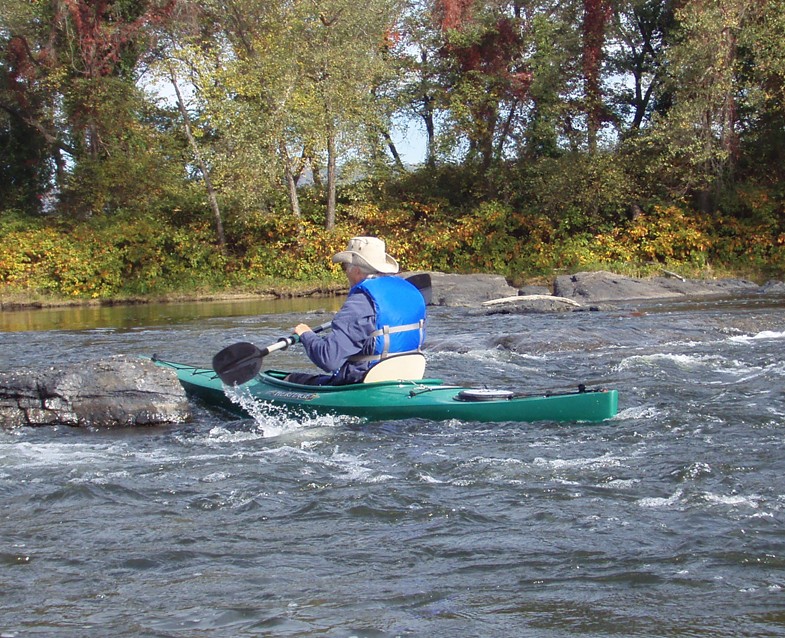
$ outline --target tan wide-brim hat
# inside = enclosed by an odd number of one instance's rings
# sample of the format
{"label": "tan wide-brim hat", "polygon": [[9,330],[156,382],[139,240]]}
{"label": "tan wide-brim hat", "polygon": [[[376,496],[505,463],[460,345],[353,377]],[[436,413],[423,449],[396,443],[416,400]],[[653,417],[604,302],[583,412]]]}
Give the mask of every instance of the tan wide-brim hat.
{"label": "tan wide-brim hat", "polygon": [[368,267],[379,273],[390,274],[399,272],[399,266],[396,260],[386,253],[386,247],[384,241],[375,237],[355,237],[349,240],[346,250],[339,252],[332,257],[333,263],[344,263]]}

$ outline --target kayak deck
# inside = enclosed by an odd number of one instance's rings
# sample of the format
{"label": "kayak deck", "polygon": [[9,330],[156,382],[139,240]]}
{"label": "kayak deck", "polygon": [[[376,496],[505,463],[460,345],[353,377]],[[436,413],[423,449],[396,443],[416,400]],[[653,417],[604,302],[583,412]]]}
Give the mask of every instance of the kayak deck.
{"label": "kayak deck", "polygon": [[[517,421],[599,422],[613,417],[619,408],[617,390],[588,390],[581,386],[576,391],[524,395],[505,390],[489,390],[447,385],[441,379],[424,379],[416,381],[385,381],[339,386],[314,386],[291,383],[283,380],[287,372],[268,369],[240,388],[254,399],[318,414],[335,414],[361,417],[372,421],[405,419],[458,420],[488,422]],[[213,370],[154,359],[157,364],[173,368],[187,393],[200,398],[209,404],[219,406],[243,415],[248,413],[226,395],[224,385]]]}

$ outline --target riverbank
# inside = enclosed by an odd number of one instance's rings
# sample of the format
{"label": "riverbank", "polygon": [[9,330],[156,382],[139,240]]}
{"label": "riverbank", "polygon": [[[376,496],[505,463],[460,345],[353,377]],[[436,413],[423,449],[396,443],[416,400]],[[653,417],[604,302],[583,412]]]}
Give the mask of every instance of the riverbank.
{"label": "riverbank", "polygon": [[764,227],[677,209],[653,209],[635,220],[582,231],[571,226],[563,229],[552,220],[518,213],[506,207],[486,206],[472,213],[444,210],[423,213],[410,208],[392,216],[381,210],[353,222],[351,216],[330,232],[308,219],[266,218],[235,228],[228,240],[233,249],[226,254],[213,244],[206,225],[172,216],[131,214],[91,220],[20,218],[0,216],[0,233],[5,238],[0,249],[0,308],[11,308],[82,304],[107,305],[246,297],[267,298],[340,294],[345,288],[345,278],[329,257],[344,248],[348,237],[363,233],[389,238],[389,251],[406,270],[452,273],[497,273],[517,288],[538,283],[550,287],[555,276],[578,271],[606,270],[633,277],[651,277],[669,271],[690,279],[741,277],[759,282],[785,275],[785,256],[781,248],[785,238],[776,219]]}
{"label": "riverbank", "polygon": [[[606,271],[577,272],[570,274],[553,273],[551,277],[537,277],[520,286],[514,286],[500,274],[456,274],[429,272],[432,287],[427,298],[432,305],[477,307],[501,301],[514,302],[519,311],[570,310],[590,304],[605,303],[619,303],[644,299],[761,293],[766,294],[785,294],[785,284],[780,280],[755,281],[741,276],[687,278],[671,271],[662,270],[658,276],[634,277]],[[320,282],[282,281],[274,286],[250,290],[230,290],[179,292],[160,295],[117,297],[106,299],[79,299],[50,296],[0,295],[0,310],[15,310],[72,307],[109,307],[154,304],[286,299],[327,298],[345,295],[349,290],[344,282]],[[543,299],[559,299],[572,303],[542,306]],[[514,306],[506,302],[502,307],[505,312]]]}
{"label": "riverbank", "polygon": [[320,297],[328,297],[343,294],[349,290],[345,284],[320,282],[308,283],[285,281],[275,288],[264,288],[256,290],[229,290],[174,292],[163,294],[123,296],[101,299],[67,298],[54,295],[49,296],[36,293],[27,295],[19,292],[0,294],[0,310],[38,309],[64,307],[104,307],[164,303],[228,301]]}

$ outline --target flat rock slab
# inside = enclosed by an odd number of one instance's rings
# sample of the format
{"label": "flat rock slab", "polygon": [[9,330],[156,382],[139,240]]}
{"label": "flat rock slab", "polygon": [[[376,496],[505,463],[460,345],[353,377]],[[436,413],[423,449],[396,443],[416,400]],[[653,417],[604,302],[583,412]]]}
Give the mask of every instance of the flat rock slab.
{"label": "flat rock slab", "polygon": [[766,294],[781,295],[785,294],[785,282],[774,280],[770,280],[761,286],[761,291]]}
{"label": "flat rock slab", "polygon": [[191,414],[186,395],[174,372],[156,365],[150,360],[134,357],[116,356],[57,369],[29,370],[0,374],[0,427],[7,429],[22,426],[65,425],[93,428],[131,427],[181,423],[190,419]]}
{"label": "flat rock slab", "polygon": [[675,278],[659,277],[648,279],[637,279],[604,271],[579,273],[557,277],[554,284],[554,295],[569,298],[584,304],[603,302],[615,302],[637,300],[730,295],[758,292],[762,289],[755,283],[744,280],[733,279],[711,280],[691,280]]}
{"label": "flat rock slab", "polygon": [[639,279],[604,271],[594,272],[582,272],[557,277],[553,284],[553,294],[546,286],[526,286],[520,289],[512,288],[502,275],[427,273],[431,280],[427,298],[429,305],[478,308],[485,310],[485,314],[512,313],[516,314],[598,310],[607,309],[609,304],[662,299],[696,299],[713,296],[732,296],[748,294],[785,294],[785,283],[772,280],[761,286],[744,279],[690,280],[669,272],[667,276]]}
{"label": "flat rock slab", "polygon": [[587,309],[579,303],[571,299],[542,294],[530,294],[507,297],[484,302],[482,306],[487,309],[486,315],[497,314],[513,314],[571,312],[583,309]]}
{"label": "flat rock slab", "polygon": [[448,274],[437,272],[431,272],[432,294],[431,304],[439,306],[460,307],[479,307],[483,302],[499,298],[517,295],[517,289],[509,285],[504,277],[500,275],[478,274]]}

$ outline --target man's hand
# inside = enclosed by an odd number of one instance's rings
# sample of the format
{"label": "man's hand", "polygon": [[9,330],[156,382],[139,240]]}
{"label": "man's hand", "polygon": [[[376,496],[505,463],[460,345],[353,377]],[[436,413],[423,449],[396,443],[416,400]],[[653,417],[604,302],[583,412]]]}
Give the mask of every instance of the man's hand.
{"label": "man's hand", "polygon": [[298,336],[302,336],[305,332],[309,332],[313,330],[306,324],[302,323],[301,323],[296,326],[295,325],[294,331]]}

